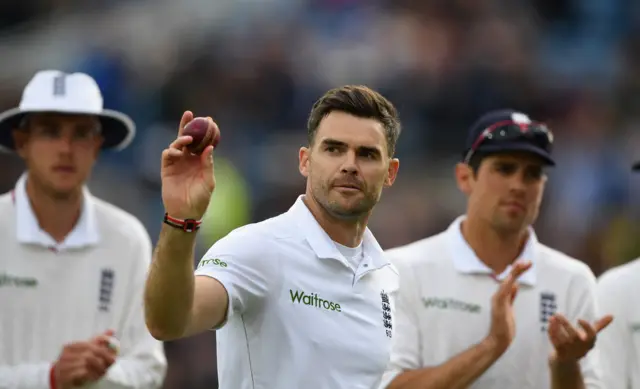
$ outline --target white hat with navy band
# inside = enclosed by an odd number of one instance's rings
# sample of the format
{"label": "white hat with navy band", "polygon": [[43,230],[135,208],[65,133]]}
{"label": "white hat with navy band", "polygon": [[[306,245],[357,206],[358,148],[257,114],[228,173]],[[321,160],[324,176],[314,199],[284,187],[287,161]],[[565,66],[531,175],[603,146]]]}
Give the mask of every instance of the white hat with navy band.
{"label": "white hat with navy band", "polygon": [[36,73],[24,89],[19,107],[0,113],[0,148],[15,150],[12,134],[12,130],[19,128],[24,117],[31,113],[56,113],[94,115],[101,121],[101,132],[104,139],[102,149],[122,150],[130,144],[135,135],[135,125],[131,118],[123,113],[103,108],[103,98],[98,85],[92,77],[83,73],[74,73],[70,74],[55,70],[45,70]]}

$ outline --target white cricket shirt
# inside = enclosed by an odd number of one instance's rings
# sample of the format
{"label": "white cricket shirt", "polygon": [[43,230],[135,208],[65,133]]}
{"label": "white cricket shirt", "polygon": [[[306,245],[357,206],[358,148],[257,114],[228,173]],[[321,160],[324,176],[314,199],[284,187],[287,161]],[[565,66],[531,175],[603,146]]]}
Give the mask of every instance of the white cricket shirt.
{"label": "white cricket shirt", "polygon": [[151,242],[145,229],[135,217],[93,196],[86,189],[81,215],[74,229],[62,243],[58,244],[46,233],[40,229],[25,190],[26,175],[19,179],[14,191],[0,196],[0,213],[4,221],[0,226],[0,389],[49,389],[49,369],[59,356],[64,345],[77,341],[86,341],[112,328],[120,342],[120,353],[116,362],[101,380],[86,387],[97,389],[153,389],[161,386],[166,370],[166,362],[162,345],[149,334],[144,321],[142,297],[144,284],[151,257]]}
{"label": "white cricket shirt", "polygon": [[599,334],[596,346],[600,352],[603,368],[603,381],[607,389],[640,389],[640,310],[638,310],[638,298],[640,294],[640,258],[629,263],[609,270],[599,276],[598,285],[598,299],[601,312],[614,315],[614,321]]}
{"label": "white cricket shirt", "polygon": [[363,242],[363,259],[354,271],[299,197],[288,212],[263,222],[239,228],[215,244],[204,256],[195,274],[216,278],[224,285],[229,295],[228,320],[217,333],[219,379],[221,388],[248,389],[372,389],[379,384],[390,356],[392,336],[394,332],[393,305],[388,296],[397,288],[397,272],[385,258],[380,247],[369,230],[365,232]]}
{"label": "white cricket shirt", "polygon": [[[400,285],[397,298],[394,344],[390,366],[381,387],[385,387],[402,371],[440,365],[484,339],[489,334],[492,297],[500,285],[491,276],[492,272],[475,254],[464,238],[460,229],[464,216],[455,220],[447,230],[439,234],[386,252],[400,273]],[[563,313],[573,324],[580,318],[593,322],[596,318],[595,276],[586,265],[538,242],[531,228],[529,239],[520,258],[532,262],[532,267],[519,278],[520,289],[514,303],[516,327],[516,336],[507,352],[470,387],[474,389],[516,388],[521,389],[542,389],[551,387],[548,358],[553,349],[546,330],[548,318],[555,312]],[[587,388],[602,388],[596,352],[592,350],[580,363]],[[510,266],[497,279],[503,279],[510,273]]]}

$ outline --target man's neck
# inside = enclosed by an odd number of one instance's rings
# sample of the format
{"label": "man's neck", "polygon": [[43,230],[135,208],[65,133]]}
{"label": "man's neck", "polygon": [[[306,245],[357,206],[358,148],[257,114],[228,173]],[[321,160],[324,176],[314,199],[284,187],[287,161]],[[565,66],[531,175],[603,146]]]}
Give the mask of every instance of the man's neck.
{"label": "man's neck", "polygon": [[368,216],[357,220],[343,220],[336,218],[331,215],[319,204],[313,198],[313,196],[307,194],[302,199],[312,214],[323,229],[333,241],[348,247],[357,247],[362,241],[367,224]]}
{"label": "man's neck", "polygon": [[56,197],[49,194],[30,179],[27,177],[26,188],[27,197],[41,229],[46,232],[57,242],[62,242],[75,226],[81,214],[82,200],[82,191],[80,190],[76,193],[67,197]]}
{"label": "man's neck", "polygon": [[524,229],[521,231],[510,233],[501,233],[492,228],[478,218],[467,217],[462,223],[461,230],[464,238],[480,260],[493,270],[495,274],[500,274],[520,256],[528,238],[528,230]]}

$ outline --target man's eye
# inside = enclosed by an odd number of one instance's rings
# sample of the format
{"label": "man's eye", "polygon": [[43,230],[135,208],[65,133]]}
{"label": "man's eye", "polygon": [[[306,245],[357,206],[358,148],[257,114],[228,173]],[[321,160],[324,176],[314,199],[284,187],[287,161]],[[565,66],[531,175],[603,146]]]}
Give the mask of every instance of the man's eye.
{"label": "man's eye", "polygon": [[51,137],[57,137],[59,134],[59,132],[57,128],[53,126],[45,126],[41,127],[39,132],[43,135]]}
{"label": "man's eye", "polygon": [[74,133],[74,139],[83,140],[91,138],[91,137],[93,133],[91,130],[85,129],[79,129],[81,130],[76,130]]}
{"label": "man's eye", "polygon": [[538,180],[542,177],[544,173],[543,170],[539,169],[533,169],[528,171],[527,172],[527,176],[531,179]]}
{"label": "man's eye", "polygon": [[505,174],[509,174],[513,173],[516,169],[517,168],[513,165],[502,164],[498,165],[497,164],[496,170],[500,172]]}

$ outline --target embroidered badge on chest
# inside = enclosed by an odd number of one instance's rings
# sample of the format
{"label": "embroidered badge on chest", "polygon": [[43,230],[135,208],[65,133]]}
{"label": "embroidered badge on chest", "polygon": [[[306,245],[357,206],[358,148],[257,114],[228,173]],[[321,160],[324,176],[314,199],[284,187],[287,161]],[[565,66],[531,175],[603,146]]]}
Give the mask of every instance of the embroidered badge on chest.
{"label": "embroidered badge on chest", "polygon": [[548,292],[542,292],[540,295],[540,314],[541,332],[546,332],[547,331],[549,319],[556,313],[557,309],[556,297],[554,293]]}
{"label": "embroidered badge on chest", "polygon": [[386,332],[387,337],[392,338],[392,321],[391,308],[389,298],[387,293],[383,289],[380,294],[381,298],[382,308],[382,314],[383,322]]}
{"label": "embroidered badge on chest", "polygon": [[108,312],[110,307],[114,284],[115,275],[113,270],[109,269],[103,269],[101,272],[100,288],[99,295],[98,310],[104,312]]}

